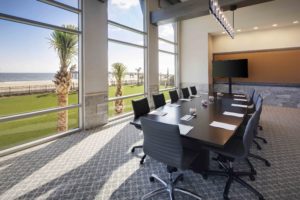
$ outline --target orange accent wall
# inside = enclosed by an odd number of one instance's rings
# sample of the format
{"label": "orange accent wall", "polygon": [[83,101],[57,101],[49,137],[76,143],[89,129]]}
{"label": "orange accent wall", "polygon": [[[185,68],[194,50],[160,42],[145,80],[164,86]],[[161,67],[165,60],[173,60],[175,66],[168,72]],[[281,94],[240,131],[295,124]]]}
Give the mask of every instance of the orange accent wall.
{"label": "orange accent wall", "polygon": [[[285,50],[275,50],[246,52],[230,53],[218,54],[214,54],[214,60],[242,59],[248,59],[248,78],[234,78],[232,82],[245,82],[268,83],[280,83],[287,84],[295,83],[300,84],[300,49],[287,49]],[[215,79],[216,82],[222,81],[226,79]]]}

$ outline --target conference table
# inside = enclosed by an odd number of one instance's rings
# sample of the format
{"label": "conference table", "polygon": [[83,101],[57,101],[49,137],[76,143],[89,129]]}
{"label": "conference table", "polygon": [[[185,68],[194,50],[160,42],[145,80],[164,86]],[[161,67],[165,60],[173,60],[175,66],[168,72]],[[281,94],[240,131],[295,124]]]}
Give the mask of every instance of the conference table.
{"label": "conference table", "polygon": [[[186,134],[182,136],[183,147],[194,150],[200,153],[199,157],[192,168],[196,172],[200,172],[209,169],[209,150],[204,147],[212,146],[220,148],[223,148],[233,135],[234,135],[238,128],[243,122],[248,110],[246,106],[249,103],[245,101],[246,97],[240,97],[239,94],[222,94],[212,93],[210,96],[214,97],[214,101],[209,101],[209,99],[209,94],[203,94],[197,97],[192,98],[189,100],[180,100],[173,104],[168,103],[165,105],[155,110],[155,112],[165,113],[162,115],[158,115],[150,112],[149,114],[143,116],[159,122],[171,124],[182,124],[194,127]],[[235,130],[230,130],[218,127],[214,127],[210,125],[213,121],[225,123],[236,126]],[[190,114],[190,108],[196,109],[196,114],[191,120],[187,121],[180,119],[184,116]],[[240,117],[224,115],[224,112],[231,112],[244,114],[244,117]],[[140,117],[131,121],[131,124],[141,129]],[[204,99],[209,103],[206,107],[202,105]],[[231,104],[243,105],[246,107],[236,107]]]}

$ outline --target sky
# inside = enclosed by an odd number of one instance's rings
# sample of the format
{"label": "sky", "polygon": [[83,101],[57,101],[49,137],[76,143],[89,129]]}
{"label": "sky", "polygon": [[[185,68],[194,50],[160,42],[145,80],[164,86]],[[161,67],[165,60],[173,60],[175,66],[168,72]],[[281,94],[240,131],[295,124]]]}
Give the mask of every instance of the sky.
{"label": "sky", "polygon": [[[59,61],[55,51],[50,45],[49,40],[52,30],[21,24],[0,19],[0,73],[53,73],[57,71],[59,67]],[[3,13],[59,26],[70,24],[78,26],[78,16],[77,14],[54,7],[35,0],[0,0],[0,13]],[[109,0],[108,7],[108,16],[109,20],[114,21],[139,30],[143,30],[143,16],[139,0]],[[108,69],[109,71],[113,62],[123,62],[127,68],[127,72],[134,72],[136,68],[144,67],[144,53],[142,48],[131,47],[109,42],[109,64]],[[143,36],[139,34],[134,33],[112,26],[108,26],[109,38],[117,39],[141,45],[144,44]],[[160,73],[166,73],[168,67],[170,73],[174,75],[174,57],[169,54],[160,53]],[[166,25],[158,28],[160,37],[170,40],[174,39],[174,33],[172,25]],[[77,0],[58,0],[61,2],[78,8]],[[173,46],[160,42],[160,49],[172,51]],[[77,58],[72,62],[77,64]]]}

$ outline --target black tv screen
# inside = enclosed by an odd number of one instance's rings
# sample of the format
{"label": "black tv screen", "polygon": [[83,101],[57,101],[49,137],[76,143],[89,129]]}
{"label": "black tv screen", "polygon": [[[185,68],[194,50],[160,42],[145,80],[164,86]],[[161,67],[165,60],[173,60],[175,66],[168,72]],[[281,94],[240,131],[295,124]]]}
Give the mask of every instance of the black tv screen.
{"label": "black tv screen", "polygon": [[237,60],[229,60],[217,61],[213,61],[213,77],[244,77],[244,78],[248,77],[248,60],[246,59],[241,59]]}

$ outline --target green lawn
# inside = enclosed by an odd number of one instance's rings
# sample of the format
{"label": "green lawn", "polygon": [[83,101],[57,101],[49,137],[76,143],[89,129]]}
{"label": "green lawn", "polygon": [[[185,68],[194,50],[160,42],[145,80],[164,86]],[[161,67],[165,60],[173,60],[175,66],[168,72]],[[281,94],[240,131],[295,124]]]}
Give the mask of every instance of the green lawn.
{"label": "green lawn", "polygon": [[[31,141],[40,138],[51,135],[56,133],[57,113],[49,113],[49,114],[33,117],[12,121],[0,123],[0,150]],[[0,117],[46,109],[57,107],[57,99],[56,94],[50,93],[45,94],[37,94],[6,97],[0,97]],[[76,108],[68,111],[69,117],[69,129],[78,128],[78,109]],[[123,96],[138,93],[144,93],[144,86],[123,86]],[[132,111],[131,100],[141,98],[144,96],[140,96],[124,100],[124,113]],[[78,93],[73,93],[69,95],[69,105],[74,104],[78,104]],[[116,115],[114,109],[114,102],[109,102],[109,116],[111,117]],[[115,87],[109,87],[109,97],[115,97]],[[166,99],[169,99],[168,91],[164,93]]]}

